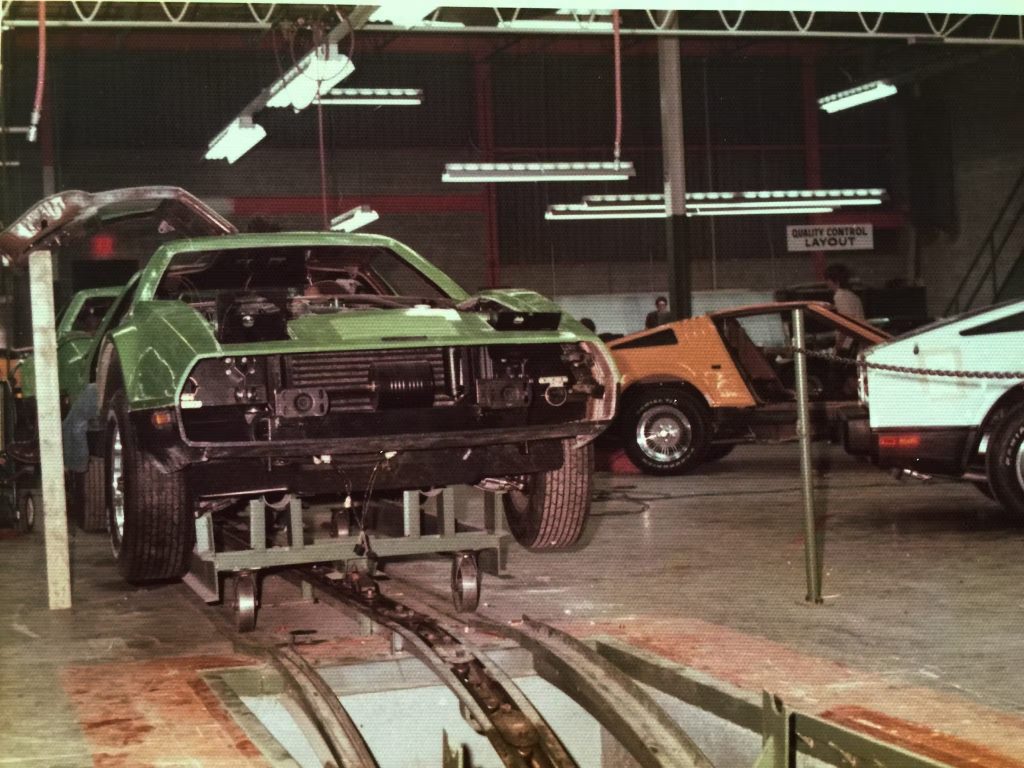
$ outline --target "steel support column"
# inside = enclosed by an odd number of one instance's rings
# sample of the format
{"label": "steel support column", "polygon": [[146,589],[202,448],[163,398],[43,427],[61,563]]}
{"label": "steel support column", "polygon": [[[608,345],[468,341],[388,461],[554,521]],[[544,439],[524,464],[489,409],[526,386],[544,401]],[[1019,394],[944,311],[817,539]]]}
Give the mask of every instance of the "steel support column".
{"label": "steel support column", "polygon": [[670,311],[677,320],[691,316],[691,261],[687,249],[688,222],[685,213],[685,170],[680,49],[679,40],[675,37],[658,39],[659,78],[664,186],[670,214],[666,221],[666,258]]}
{"label": "steel support column", "polygon": [[[819,107],[817,102],[816,61],[815,57],[809,55],[804,58],[801,71],[803,110],[805,189],[817,189],[822,187],[819,121]],[[811,255],[813,272],[816,280],[824,280],[825,256],[822,251],[813,251]],[[811,221],[817,223],[824,220],[818,215],[811,215]]]}
{"label": "steel support column", "polygon": [[61,425],[53,291],[52,257],[50,251],[36,251],[29,255],[29,266],[39,445],[42,483],[42,500],[49,606],[51,610],[71,608],[70,562],[64,476],[63,443]]}
{"label": "steel support column", "polygon": [[[482,161],[491,163],[495,158],[493,99],[491,64],[484,60],[476,60],[473,65],[474,81],[474,93],[476,105],[476,133]],[[483,195],[484,199],[487,279],[488,287],[493,288],[500,284],[500,257],[497,224],[497,193],[495,183],[484,184]]]}

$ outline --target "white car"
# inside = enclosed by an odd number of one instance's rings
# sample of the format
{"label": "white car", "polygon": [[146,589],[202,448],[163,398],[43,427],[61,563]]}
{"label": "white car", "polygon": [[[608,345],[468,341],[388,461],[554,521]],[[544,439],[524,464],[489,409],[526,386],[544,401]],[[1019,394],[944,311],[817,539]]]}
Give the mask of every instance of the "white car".
{"label": "white car", "polygon": [[1024,516],[1024,300],[1014,300],[940,321],[871,348],[861,356],[860,398],[863,409],[845,415],[844,444],[850,454],[871,456],[880,466],[968,479],[996,498],[1008,511]]}

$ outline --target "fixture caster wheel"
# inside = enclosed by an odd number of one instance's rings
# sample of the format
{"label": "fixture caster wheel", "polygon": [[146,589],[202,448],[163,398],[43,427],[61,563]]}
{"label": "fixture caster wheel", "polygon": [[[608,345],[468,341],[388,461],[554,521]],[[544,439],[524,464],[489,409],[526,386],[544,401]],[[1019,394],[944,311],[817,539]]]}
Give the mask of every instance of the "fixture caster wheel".
{"label": "fixture caster wheel", "polygon": [[250,632],[255,629],[258,605],[257,584],[256,574],[249,571],[242,571],[237,574],[234,580],[234,596],[232,607],[237,631],[241,633]]}
{"label": "fixture caster wheel", "polygon": [[453,605],[458,613],[470,613],[475,611],[479,604],[481,588],[481,573],[479,569],[477,556],[475,552],[461,552],[456,554],[452,565],[451,578],[451,588]]}

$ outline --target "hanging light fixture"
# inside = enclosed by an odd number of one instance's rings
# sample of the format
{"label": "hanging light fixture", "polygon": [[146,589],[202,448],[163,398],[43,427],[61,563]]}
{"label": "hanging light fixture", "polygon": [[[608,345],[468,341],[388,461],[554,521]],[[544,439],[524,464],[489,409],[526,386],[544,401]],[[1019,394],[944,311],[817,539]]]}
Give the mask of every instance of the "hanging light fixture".
{"label": "hanging light fixture", "polygon": [[205,154],[205,159],[216,160],[226,159],[231,165],[266,136],[266,132],[263,127],[253,122],[252,118],[248,116],[240,116],[234,120],[211,141]]}
{"label": "hanging light fixture", "polygon": [[404,106],[421,105],[423,100],[423,90],[413,88],[336,88],[329,91],[326,96],[319,99],[319,103],[323,105],[378,106]]}
{"label": "hanging light fixture", "polygon": [[877,80],[869,83],[822,97],[818,99],[819,107],[830,114],[873,101],[889,97],[897,93],[897,87],[889,80]]}
{"label": "hanging light fixture", "polygon": [[368,205],[361,205],[347,211],[333,218],[330,223],[330,227],[332,231],[353,232],[379,219],[379,214]]}
{"label": "hanging light fixture", "polygon": [[337,42],[330,42],[314,47],[291,68],[269,86],[265,106],[271,108],[283,108],[290,107],[297,111],[304,109],[310,105],[318,95],[322,96],[344,79],[354,73],[354,66],[348,56],[340,52]]}
{"label": "hanging light fixture", "polygon": [[583,181],[614,180],[624,180],[636,175],[632,162],[603,161],[599,162],[525,162],[447,163],[441,181],[474,183],[487,182]]}

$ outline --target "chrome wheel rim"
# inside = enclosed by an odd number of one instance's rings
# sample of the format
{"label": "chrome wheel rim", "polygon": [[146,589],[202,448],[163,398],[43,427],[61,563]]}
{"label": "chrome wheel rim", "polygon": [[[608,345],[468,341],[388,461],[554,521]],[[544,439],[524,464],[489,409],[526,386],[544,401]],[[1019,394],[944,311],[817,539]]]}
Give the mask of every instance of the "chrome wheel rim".
{"label": "chrome wheel rim", "polygon": [[124,532],[125,510],[124,505],[123,448],[119,430],[115,424],[112,438],[111,451],[110,495],[112,507],[112,523],[113,527],[111,539],[115,557],[119,554]]}
{"label": "chrome wheel rim", "polygon": [[35,506],[34,497],[30,494],[25,497],[23,514],[24,512],[24,525],[27,530],[31,530],[34,528],[35,516]]}
{"label": "chrome wheel rim", "polygon": [[1017,448],[1015,465],[1017,481],[1021,488],[1024,489],[1024,440]]}
{"label": "chrome wheel rim", "polygon": [[680,411],[673,406],[661,406],[650,409],[644,413],[638,423],[636,431],[636,443],[643,453],[652,460],[659,463],[668,463],[681,459],[691,447],[693,436],[692,422]]}

